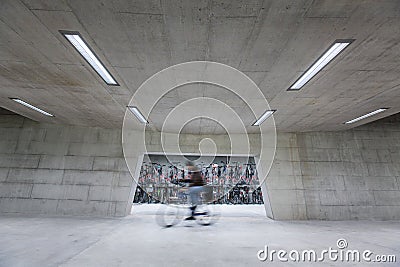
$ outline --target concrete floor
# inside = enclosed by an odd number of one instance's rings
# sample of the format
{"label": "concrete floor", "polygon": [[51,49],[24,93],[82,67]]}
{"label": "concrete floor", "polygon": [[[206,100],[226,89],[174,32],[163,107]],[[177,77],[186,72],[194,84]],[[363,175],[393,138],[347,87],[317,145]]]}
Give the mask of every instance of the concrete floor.
{"label": "concrete floor", "polygon": [[133,215],[120,219],[112,219],[9,216],[0,216],[0,266],[156,266],[268,266],[318,266],[322,263],[275,262],[262,262],[257,259],[257,252],[266,245],[271,249],[299,250],[312,249],[320,251],[329,247],[336,248],[336,239],[345,238],[348,243],[348,249],[370,250],[376,254],[396,255],[398,263],[357,263],[359,264],[327,261],[324,266],[400,266],[400,223],[392,221],[381,222],[375,221],[307,221],[285,222],[274,221],[264,218],[263,206],[222,206],[222,216],[217,224],[210,226],[201,226],[193,222],[184,222],[172,228],[163,229],[156,224],[154,213],[157,207],[153,205],[143,205],[134,207]]}

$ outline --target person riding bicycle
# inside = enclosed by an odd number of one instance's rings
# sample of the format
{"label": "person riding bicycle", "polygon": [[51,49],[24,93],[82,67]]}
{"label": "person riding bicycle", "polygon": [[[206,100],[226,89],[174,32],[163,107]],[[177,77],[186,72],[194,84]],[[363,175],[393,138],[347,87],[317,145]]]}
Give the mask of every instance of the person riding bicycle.
{"label": "person riding bicycle", "polygon": [[181,179],[185,182],[189,182],[189,193],[191,204],[190,211],[191,209],[191,216],[190,216],[184,220],[194,220],[195,218],[195,211],[201,200],[200,195],[203,190],[204,186],[204,181],[199,168],[195,166],[192,162],[188,161],[186,165],[188,169],[189,178],[187,179]]}

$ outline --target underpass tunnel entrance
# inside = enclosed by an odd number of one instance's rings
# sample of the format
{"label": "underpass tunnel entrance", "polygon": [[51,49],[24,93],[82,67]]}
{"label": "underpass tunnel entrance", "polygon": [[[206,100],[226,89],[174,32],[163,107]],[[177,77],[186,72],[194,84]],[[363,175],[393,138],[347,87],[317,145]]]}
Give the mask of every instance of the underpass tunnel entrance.
{"label": "underpass tunnel entrance", "polygon": [[213,156],[208,156],[192,154],[183,156],[171,155],[146,154],[143,158],[137,185],[133,201],[134,207],[143,204],[171,203],[177,200],[183,201],[188,200],[187,194],[182,193],[181,189],[186,186],[183,181],[189,177],[188,169],[185,167],[188,161],[193,162],[201,172],[205,185],[209,188],[212,193],[212,200],[209,204],[220,205],[225,211],[225,213],[241,213],[245,216],[247,211],[251,215],[257,214],[265,216],[263,197],[254,157],[252,156],[227,156],[223,155]]}

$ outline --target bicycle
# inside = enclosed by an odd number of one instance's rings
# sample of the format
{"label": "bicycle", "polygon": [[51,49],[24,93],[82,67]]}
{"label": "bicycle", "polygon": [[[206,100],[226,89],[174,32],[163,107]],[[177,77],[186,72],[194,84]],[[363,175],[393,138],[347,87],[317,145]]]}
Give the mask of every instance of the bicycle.
{"label": "bicycle", "polygon": [[[180,223],[187,214],[191,206],[189,202],[188,191],[188,187],[184,187],[179,189],[176,197],[170,197],[167,203],[162,204],[159,209],[156,216],[156,220],[159,225],[165,228],[168,228],[176,225]],[[197,205],[195,213],[193,215],[197,223],[204,226],[208,226],[213,224],[219,219],[220,213],[217,209],[215,205],[208,205],[213,199],[213,188],[210,186],[204,186],[202,193],[200,195],[201,203]]]}

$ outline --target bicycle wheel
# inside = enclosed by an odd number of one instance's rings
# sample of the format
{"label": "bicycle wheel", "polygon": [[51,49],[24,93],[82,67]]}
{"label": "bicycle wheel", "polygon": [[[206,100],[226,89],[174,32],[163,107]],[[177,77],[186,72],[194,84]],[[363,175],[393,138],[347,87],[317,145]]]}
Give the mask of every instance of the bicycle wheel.
{"label": "bicycle wheel", "polygon": [[220,214],[215,205],[199,205],[196,209],[195,214],[196,222],[200,224],[205,226],[214,224],[219,218]]}
{"label": "bicycle wheel", "polygon": [[162,204],[159,209],[156,216],[156,220],[159,225],[166,228],[171,227],[179,223],[181,219],[180,211],[179,207],[178,207],[174,205]]}

